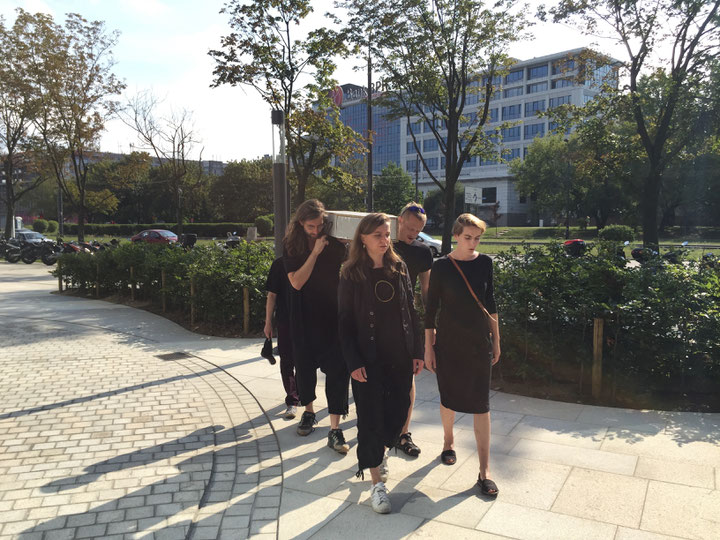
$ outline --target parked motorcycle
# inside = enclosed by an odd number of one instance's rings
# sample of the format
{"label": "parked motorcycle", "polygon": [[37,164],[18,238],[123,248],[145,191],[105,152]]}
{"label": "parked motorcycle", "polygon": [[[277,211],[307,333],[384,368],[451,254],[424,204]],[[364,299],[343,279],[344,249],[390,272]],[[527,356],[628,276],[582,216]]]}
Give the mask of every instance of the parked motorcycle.
{"label": "parked motorcycle", "polygon": [[0,239],[0,256],[3,256],[7,262],[16,263],[20,260],[20,256],[21,252],[20,247],[17,241],[13,239],[8,240]]}

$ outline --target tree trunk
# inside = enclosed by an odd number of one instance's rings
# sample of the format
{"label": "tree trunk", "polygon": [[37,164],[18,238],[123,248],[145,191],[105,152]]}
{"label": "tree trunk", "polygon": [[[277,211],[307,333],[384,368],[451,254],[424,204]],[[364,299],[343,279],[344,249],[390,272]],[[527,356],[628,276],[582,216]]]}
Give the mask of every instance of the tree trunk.
{"label": "tree trunk", "polygon": [[182,206],[182,192],[178,180],[176,191],[176,222],[177,232],[178,238],[183,232]]}
{"label": "tree trunk", "polygon": [[85,197],[85,193],[82,189],[79,194],[78,201],[78,242],[85,242],[84,231],[86,218]]}
{"label": "tree trunk", "polygon": [[661,173],[652,166],[644,182],[643,191],[642,219],[643,231],[643,246],[657,251],[659,247],[658,222],[657,216],[659,201],[659,197],[661,178]]}
{"label": "tree trunk", "polygon": [[[4,231],[4,236],[6,240],[10,238],[13,223],[15,202],[12,182],[6,179],[6,192],[5,196],[6,208],[6,221]],[[11,177],[6,175],[6,178],[11,178]]]}
{"label": "tree trunk", "polygon": [[445,207],[442,240],[442,254],[448,254],[452,249],[452,228],[454,223],[455,209],[455,188],[456,180],[451,180],[447,174],[444,195],[444,205]]}

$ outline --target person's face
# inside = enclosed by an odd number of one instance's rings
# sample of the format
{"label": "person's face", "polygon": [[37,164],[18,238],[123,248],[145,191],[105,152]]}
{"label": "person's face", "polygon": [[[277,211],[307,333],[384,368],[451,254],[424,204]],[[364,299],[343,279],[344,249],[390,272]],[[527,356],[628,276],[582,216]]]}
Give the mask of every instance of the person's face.
{"label": "person's face", "polygon": [[408,212],[404,217],[398,217],[398,239],[408,244],[416,239],[424,227],[425,224],[423,220],[412,213]]}
{"label": "person's face", "polygon": [[460,234],[454,236],[457,243],[456,250],[463,254],[470,254],[475,251],[483,233],[480,228],[473,226],[465,226]]}
{"label": "person's face", "polygon": [[320,217],[302,222],[302,224],[305,234],[311,239],[317,239],[321,235],[323,227],[324,221],[323,217],[321,215]]}
{"label": "person's face", "polygon": [[385,223],[376,228],[374,231],[368,234],[362,234],[360,235],[362,243],[363,243],[368,254],[371,258],[382,257],[388,249],[390,244],[390,226],[388,222]]}

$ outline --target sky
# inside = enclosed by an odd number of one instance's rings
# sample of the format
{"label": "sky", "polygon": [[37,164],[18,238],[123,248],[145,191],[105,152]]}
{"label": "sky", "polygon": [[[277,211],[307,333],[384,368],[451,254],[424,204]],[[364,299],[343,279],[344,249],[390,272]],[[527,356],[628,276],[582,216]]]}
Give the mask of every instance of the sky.
{"label": "sky", "polygon": [[[57,23],[61,23],[66,13],[80,13],[85,19],[105,21],[108,31],[118,30],[120,34],[118,43],[113,50],[114,72],[127,86],[121,101],[147,90],[163,100],[164,114],[185,109],[191,112],[196,137],[200,140],[192,152],[192,157],[224,161],[251,159],[272,153],[272,134],[269,106],[261,100],[252,88],[224,86],[212,89],[214,61],[206,52],[220,47],[220,37],[230,33],[229,16],[220,13],[225,0],[0,0],[0,13],[9,27],[14,20],[16,6],[32,13],[41,12],[52,15]],[[524,60],[578,47],[596,45],[600,50],[617,58],[622,58],[622,50],[610,42],[599,43],[566,25],[538,24],[530,30],[534,39],[516,43],[509,51],[512,56]],[[102,151],[127,153],[138,147],[139,142],[133,132],[119,120],[108,121],[100,146]],[[352,83],[364,86],[367,80],[366,73],[353,70],[358,60],[341,61],[335,77],[340,84]],[[315,0],[315,13],[309,24],[322,24],[322,14],[332,8],[333,0]],[[532,6],[527,13],[534,13]]]}

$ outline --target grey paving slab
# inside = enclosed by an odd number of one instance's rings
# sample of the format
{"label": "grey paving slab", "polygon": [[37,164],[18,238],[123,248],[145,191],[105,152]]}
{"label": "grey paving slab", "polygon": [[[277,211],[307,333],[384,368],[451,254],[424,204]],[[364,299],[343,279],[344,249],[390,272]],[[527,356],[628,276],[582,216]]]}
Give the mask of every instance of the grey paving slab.
{"label": "grey paving slab", "polygon": [[606,428],[602,426],[596,426],[584,423],[527,415],[519,422],[509,434],[511,436],[586,448],[599,449],[606,433]]}
{"label": "grey paving slab", "polygon": [[658,459],[643,456],[638,458],[637,467],[635,471],[635,476],[639,477],[667,482],[711,489],[715,489],[715,469],[707,465],[703,465],[691,463]]}
{"label": "grey paving slab", "polygon": [[499,536],[438,521],[426,521],[408,537],[414,539],[427,539],[450,538],[454,540],[505,540],[507,536]]}
{"label": "grey paving slab", "polygon": [[648,531],[688,538],[707,540],[720,538],[720,491],[680,485],[654,481],[650,481],[647,493],[647,497],[640,528]]}
{"label": "grey paving slab", "polygon": [[639,527],[644,505],[648,481],[634,477],[576,468],[570,474],[552,507],[553,511],[597,521],[601,521],[629,527]]}
{"label": "grey paving slab", "polygon": [[526,439],[520,439],[510,452],[511,456],[547,462],[580,467],[607,472],[630,475],[634,473],[639,457],[628,454],[620,454],[593,449]]}

